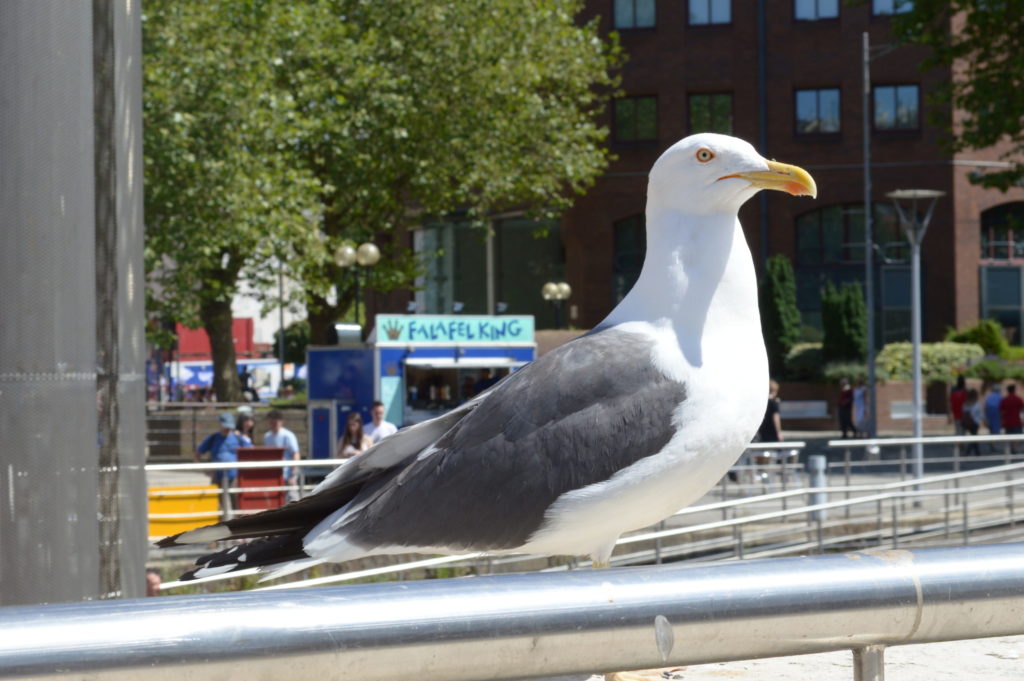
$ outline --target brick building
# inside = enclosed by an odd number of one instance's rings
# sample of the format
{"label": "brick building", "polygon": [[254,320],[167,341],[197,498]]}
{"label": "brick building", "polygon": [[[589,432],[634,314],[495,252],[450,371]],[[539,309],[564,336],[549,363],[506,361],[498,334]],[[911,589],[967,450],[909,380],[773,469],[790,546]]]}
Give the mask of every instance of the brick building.
{"label": "brick building", "polygon": [[[598,17],[603,32],[616,31],[629,58],[621,73],[624,96],[614,102],[609,114],[610,148],[618,160],[557,224],[544,225],[545,238],[534,239],[537,226],[514,214],[495,219],[489,241],[456,221],[415,230],[413,241],[420,251],[445,251],[420,282],[415,298],[419,312],[536,314],[538,328],[551,328],[557,317],[539,294],[543,281],[565,279],[574,289],[565,311],[568,323],[586,329],[600,321],[631,286],[643,260],[646,175],[654,161],[670,144],[691,133],[707,130],[730,133],[752,142],[765,156],[805,167],[815,177],[820,192],[816,201],[764,191],[743,208],[741,216],[756,263],[777,252],[791,257],[798,279],[798,301],[806,327],[820,327],[820,290],[824,282],[864,281],[862,86],[862,33],[868,30],[873,51],[870,115],[875,252],[875,296],[877,343],[909,339],[910,297],[909,250],[885,193],[902,188],[938,189],[947,193],[937,205],[923,248],[924,340],[938,340],[949,326],[963,327],[982,317],[997,317],[1020,343],[1024,300],[1024,187],[1005,194],[971,185],[968,176],[999,159],[992,149],[953,155],[940,145],[941,132],[925,111],[927,93],[950,73],[918,69],[926,51],[912,47],[889,49],[889,18],[898,0],[871,0],[854,7],[835,0],[587,0],[582,19]],[[369,296],[368,312],[405,310],[409,295]]]}

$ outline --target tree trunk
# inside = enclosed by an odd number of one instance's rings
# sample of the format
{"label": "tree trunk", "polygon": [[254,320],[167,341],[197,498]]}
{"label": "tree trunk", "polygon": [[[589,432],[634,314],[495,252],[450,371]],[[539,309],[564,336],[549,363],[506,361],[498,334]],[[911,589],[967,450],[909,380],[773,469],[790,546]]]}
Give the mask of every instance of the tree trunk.
{"label": "tree trunk", "polygon": [[312,294],[307,294],[307,313],[310,326],[310,345],[328,345],[337,343],[337,337],[334,331],[334,323],[350,309],[355,299],[354,289],[348,286],[340,291],[340,305],[330,305],[325,298]]}
{"label": "tree trunk", "polygon": [[237,368],[232,329],[232,314],[230,301],[207,301],[201,305],[200,316],[210,341],[213,364],[213,385],[218,401],[225,402],[242,402],[244,398]]}

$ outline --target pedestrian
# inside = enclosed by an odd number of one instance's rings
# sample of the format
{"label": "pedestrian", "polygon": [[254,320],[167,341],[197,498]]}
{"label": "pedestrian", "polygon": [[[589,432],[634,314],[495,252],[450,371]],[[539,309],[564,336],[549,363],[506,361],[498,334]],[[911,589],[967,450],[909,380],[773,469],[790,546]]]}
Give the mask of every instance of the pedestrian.
{"label": "pedestrian", "polygon": [[[298,440],[294,433],[283,426],[284,420],[283,414],[280,410],[274,409],[267,413],[269,429],[263,436],[263,445],[273,447],[284,447],[283,460],[300,460],[300,454]],[[286,485],[296,488],[298,483],[298,468],[285,466],[281,472]],[[286,502],[296,501],[299,497],[298,489],[291,489],[286,492]]]}
{"label": "pedestrian", "polygon": [[867,390],[863,378],[857,378],[853,390],[853,422],[856,436],[866,437],[869,431],[866,414],[866,404]]}
{"label": "pedestrian", "polygon": [[991,435],[996,435],[1000,434],[1000,409],[1002,398],[999,384],[993,384],[984,402],[984,419]]}
{"label": "pedestrian", "polygon": [[1002,399],[1000,403],[1000,410],[1001,424],[1005,430],[1006,434],[1022,434],[1023,431],[1022,424],[1021,412],[1024,407],[1024,401],[1016,393],[1016,384],[1012,383],[1007,386],[1006,394]]}
{"label": "pedestrian", "polygon": [[[237,448],[246,446],[240,435],[235,431],[236,421],[234,414],[225,412],[218,416],[219,430],[205,438],[198,446],[194,456],[196,462],[199,462],[204,454],[208,455],[211,462],[237,462]],[[211,483],[219,485],[225,480],[233,482],[237,476],[237,469],[224,469],[210,472]]]}
{"label": "pedestrian", "polygon": [[364,433],[362,417],[358,412],[354,411],[347,416],[345,432],[338,444],[336,458],[346,459],[355,456],[373,445],[371,438]]}
{"label": "pedestrian", "polygon": [[949,396],[949,418],[952,422],[957,435],[964,435],[962,420],[963,420],[963,407],[967,394],[964,375],[958,375],[956,383]]}
{"label": "pedestrian", "polygon": [[758,437],[760,442],[782,442],[784,439],[782,431],[780,411],[780,401],[778,397],[779,385],[776,381],[772,380],[769,383],[769,393],[766,410],[762,423],[758,431]]}
{"label": "pedestrian", "polygon": [[[982,409],[978,391],[975,389],[969,389],[963,406],[962,423],[964,434],[971,435],[977,435],[982,419]],[[967,445],[965,451],[965,455],[979,455],[978,445],[972,442]]]}
{"label": "pedestrian", "polygon": [[255,420],[250,410],[249,412],[239,412],[236,421],[236,430],[243,441],[245,446],[253,446],[255,439]]}
{"label": "pedestrian", "polygon": [[372,403],[371,412],[372,422],[364,426],[364,433],[369,436],[373,444],[376,444],[385,438],[397,432],[398,428],[394,424],[384,420],[385,409],[383,403],[378,400]]}
{"label": "pedestrian", "polygon": [[837,403],[837,407],[839,426],[842,433],[842,438],[846,439],[850,433],[856,435],[852,414],[853,414],[853,391],[848,380],[844,378],[840,380],[840,391]]}

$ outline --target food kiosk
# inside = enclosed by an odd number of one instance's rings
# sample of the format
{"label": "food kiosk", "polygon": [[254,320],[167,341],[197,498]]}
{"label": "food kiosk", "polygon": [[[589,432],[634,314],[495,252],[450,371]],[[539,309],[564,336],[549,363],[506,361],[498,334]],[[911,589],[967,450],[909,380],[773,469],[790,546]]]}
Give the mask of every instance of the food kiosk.
{"label": "food kiosk", "polygon": [[385,405],[385,419],[401,427],[414,424],[445,413],[535,358],[534,320],[533,316],[413,315],[382,315],[376,315],[374,327],[366,343],[352,343],[335,346],[310,347],[307,353],[310,449],[312,458],[332,457],[350,411],[359,410],[365,423],[370,420],[370,405],[379,400]]}

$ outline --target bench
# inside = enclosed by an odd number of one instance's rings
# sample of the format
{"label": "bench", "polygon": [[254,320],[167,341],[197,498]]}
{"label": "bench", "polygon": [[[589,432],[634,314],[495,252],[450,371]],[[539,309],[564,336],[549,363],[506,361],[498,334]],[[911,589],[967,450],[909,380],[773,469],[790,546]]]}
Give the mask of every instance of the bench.
{"label": "bench", "polygon": [[828,404],[826,400],[783,400],[780,404],[780,416],[783,420],[790,419],[808,419],[829,418]]}

